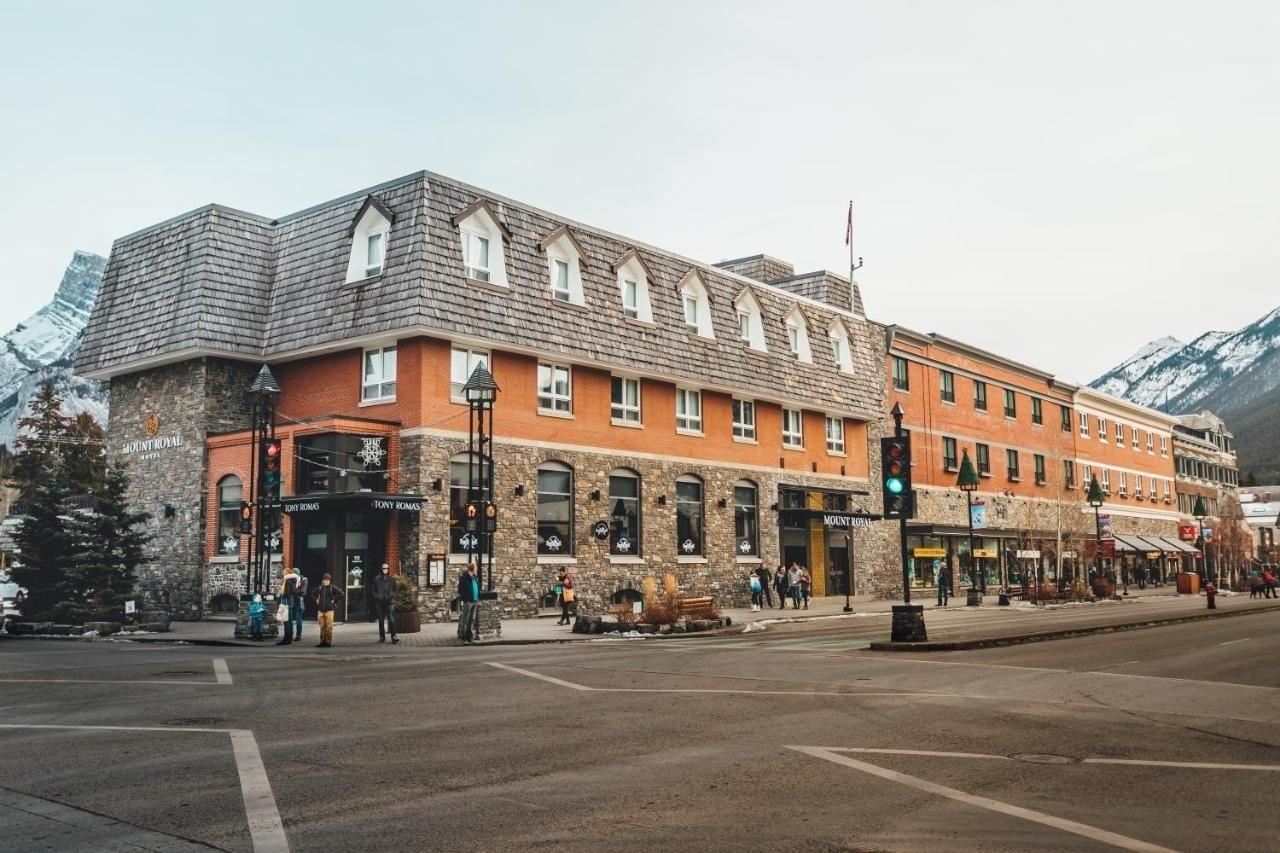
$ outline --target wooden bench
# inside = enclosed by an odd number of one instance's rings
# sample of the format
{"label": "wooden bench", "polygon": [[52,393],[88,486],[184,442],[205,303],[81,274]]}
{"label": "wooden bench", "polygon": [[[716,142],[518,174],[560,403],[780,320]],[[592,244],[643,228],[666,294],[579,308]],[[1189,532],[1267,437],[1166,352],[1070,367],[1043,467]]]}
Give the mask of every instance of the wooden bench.
{"label": "wooden bench", "polygon": [[712,619],[717,617],[712,596],[697,597],[677,599],[676,604],[677,615],[697,619]]}

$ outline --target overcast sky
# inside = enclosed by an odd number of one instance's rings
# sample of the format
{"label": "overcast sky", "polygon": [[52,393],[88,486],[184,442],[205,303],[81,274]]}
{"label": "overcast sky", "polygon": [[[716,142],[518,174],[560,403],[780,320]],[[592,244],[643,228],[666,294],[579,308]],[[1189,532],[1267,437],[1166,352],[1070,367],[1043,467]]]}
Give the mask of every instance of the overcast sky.
{"label": "overcast sky", "polygon": [[764,251],[806,269],[848,270],[844,216],[852,198],[862,294],[872,319],[947,334],[1078,381],[1089,380],[1154,337],[1239,327],[1280,304],[1280,5],[1272,3],[700,3],[232,3],[9,3],[0,15],[0,326],[8,328],[47,301],[73,249],[107,253],[114,238],[211,201],[275,217],[424,167],[707,262]]}

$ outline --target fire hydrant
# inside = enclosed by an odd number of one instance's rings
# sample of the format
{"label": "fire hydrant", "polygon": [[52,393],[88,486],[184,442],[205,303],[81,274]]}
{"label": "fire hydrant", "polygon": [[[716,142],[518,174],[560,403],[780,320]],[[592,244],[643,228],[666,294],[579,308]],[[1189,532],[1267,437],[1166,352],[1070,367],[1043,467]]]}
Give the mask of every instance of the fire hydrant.
{"label": "fire hydrant", "polygon": [[1205,589],[1208,609],[1216,609],[1215,596],[1216,598],[1216,589],[1213,583],[1211,581],[1206,584]]}

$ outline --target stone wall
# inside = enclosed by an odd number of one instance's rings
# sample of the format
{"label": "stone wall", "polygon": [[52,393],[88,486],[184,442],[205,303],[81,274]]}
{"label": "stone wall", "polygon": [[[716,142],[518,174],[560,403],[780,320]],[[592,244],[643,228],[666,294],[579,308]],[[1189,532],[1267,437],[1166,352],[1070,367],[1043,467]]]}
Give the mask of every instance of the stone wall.
{"label": "stone wall", "polygon": [[137,576],[137,590],[147,609],[166,610],[176,619],[200,619],[205,601],[203,547],[206,464],[205,441],[209,433],[244,427],[249,423],[249,411],[243,392],[253,377],[254,365],[218,359],[197,359],[113,378],[111,385],[111,400],[107,433],[108,459],[125,461],[130,474],[130,504],[151,514],[148,531],[152,536]]}

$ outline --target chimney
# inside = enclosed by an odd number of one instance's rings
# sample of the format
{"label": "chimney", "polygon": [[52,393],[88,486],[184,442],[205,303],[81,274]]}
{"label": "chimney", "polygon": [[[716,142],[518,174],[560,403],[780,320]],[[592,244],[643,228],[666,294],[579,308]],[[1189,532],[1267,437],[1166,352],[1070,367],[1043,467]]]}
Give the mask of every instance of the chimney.
{"label": "chimney", "polygon": [[788,278],[794,275],[794,266],[787,263],[763,254],[718,262],[713,266],[765,283],[770,283],[776,280]]}

